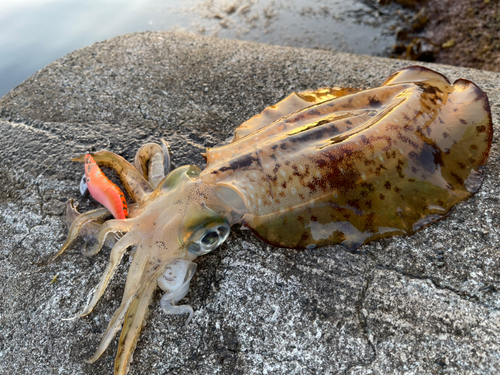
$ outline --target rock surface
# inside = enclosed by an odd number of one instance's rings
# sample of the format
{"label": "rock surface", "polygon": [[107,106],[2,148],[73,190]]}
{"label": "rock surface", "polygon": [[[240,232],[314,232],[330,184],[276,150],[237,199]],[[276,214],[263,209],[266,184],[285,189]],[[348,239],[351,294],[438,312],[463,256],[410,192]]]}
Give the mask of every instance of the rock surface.
{"label": "rock surface", "polygon": [[[79,201],[83,211],[96,205],[78,194],[78,182],[83,169],[68,159],[86,151],[106,148],[131,159],[140,145],[163,137],[171,144],[176,166],[189,163],[204,164],[199,152],[226,139],[241,122],[294,91],[325,86],[371,87],[379,85],[389,73],[408,62],[312,50],[287,48],[163,32],[126,35],[79,50],[47,66],[0,100],[0,151],[3,161],[0,167],[0,296],[0,374],[112,374],[116,340],[95,365],[83,362],[95,351],[110,317],[119,304],[130,259],[126,258],[94,312],[87,318],[62,321],[80,311],[108,262],[107,251],[89,259],[81,255],[78,244],[54,263],[47,262],[65,240],[64,204],[69,197]],[[448,218],[410,237],[397,237],[372,243],[352,254],[340,246],[300,251],[271,248],[237,227],[220,250],[197,259],[198,268],[186,301],[196,310],[193,322],[184,328],[184,316],[165,316],[159,308],[159,292],[154,300],[148,322],[138,343],[130,374],[334,374],[436,374],[496,374],[500,372],[500,234],[498,126],[500,114],[500,76],[487,72],[435,65],[431,66],[453,80],[462,77],[475,81],[490,97],[496,134],[484,184],[478,195],[456,207]]]}

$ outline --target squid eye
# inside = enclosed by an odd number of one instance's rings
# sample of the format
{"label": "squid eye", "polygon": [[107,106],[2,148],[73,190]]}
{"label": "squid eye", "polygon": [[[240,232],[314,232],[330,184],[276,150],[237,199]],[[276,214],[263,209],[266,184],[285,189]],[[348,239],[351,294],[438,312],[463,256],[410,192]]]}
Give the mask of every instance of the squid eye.
{"label": "squid eye", "polygon": [[219,241],[219,235],[215,232],[208,232],[210,233],[205,234],[201,241],[204,246],[210,247],[212,246]]}
{"label": "squid eye", "polygon": [[195,255],[202,255],[206,254],[210,252],[216,248],[225,241],[229,234],[230,229],[228,225],[220,225],[217,227],[211,227],[203,234],[199,240],[191,242],[188,246],[188,251]]}

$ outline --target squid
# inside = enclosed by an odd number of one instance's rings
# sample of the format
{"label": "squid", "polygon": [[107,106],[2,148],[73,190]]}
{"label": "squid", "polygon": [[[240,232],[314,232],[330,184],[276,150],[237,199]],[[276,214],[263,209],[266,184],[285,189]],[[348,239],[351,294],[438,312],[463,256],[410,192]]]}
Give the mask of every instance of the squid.
{"label": "squid", "polygon": [[[164,291],[159,305],[166,314],[187,314],[188,321],[194,316],[191,306],[177,304],[187,293],[196,268],[195,259],[214,250],[226,240],[233,224],[241,224],[255,233],[262,241],[277,247],[306,249],[338,244],[353,250],[370,241],[397,235],[409,235],[447,216],[453,206],[475,194],[481,186],[493,134],[490,109],[487,95],[472,82],[461,78],[452,84],[443,74],[421,67],[411,66],[392,73],[380,87],[364,90],[334,87],[294,93],[245,122],[235,130],[232,142],[216,148],[207,148],[205,170],[191,164],[170,170],[170,152],[166,142],[146,144],[139,149],[133,164],[109,151],[100,151],[73,159],[86,164],[82,187],[105,207],[78,214],[71,200],[68,204],[69,235],[56,257],[62,254],[81,235],[87,243],[83,255],[94,256],[106,243],[112,246],[109,262],[92,298],[79,317],[89,315],[100,299],[127,249],[135,248],[120,307],[115,312],[96,352],[88,362],[96,362],[121,328],[114,370],[115,375],[126,375],[150,303],[157,286]],[[131,202],[128,206],[125,194],[102,173],[100,166],[112,169],[118,176]]]}

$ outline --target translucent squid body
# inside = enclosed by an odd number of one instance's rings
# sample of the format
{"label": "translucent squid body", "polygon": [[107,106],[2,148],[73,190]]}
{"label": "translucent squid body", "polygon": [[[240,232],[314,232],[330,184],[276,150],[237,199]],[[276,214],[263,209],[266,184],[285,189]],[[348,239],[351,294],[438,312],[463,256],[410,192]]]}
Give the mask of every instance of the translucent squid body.
{"label": "translucent squid body", "polygon": [[[492,124],[487,95],[471,82],[460,78],[453,85],[442,74],[420,67],[409,67],[391,74],[382,86],[367,90],[335,88],[294,93],[238,127],[230,144],[207,150],[205,170],[189,164],[171,171],[168,145],[146,144],[138,152],[133,165],[110,151],[101,151],[74,159],[85,163],[85,183],[93,197],[106,207],[79,214],[69,201],[67,213],[71,225],[67,241],[56,256],[65,251],[80,234],[88,244],[83,254],[95,255],[105,243],[113,245],[108,266],[90,303],[79,316],[88,315],[101,297],[127,248],[137,247],[129,271],[121,305],[112,318],[96,353],[89,361],[96,361],[123,325],[115,365],[115,375],[125,374],[153,293],[158,285],[165,292],[159,304],[167,314],[193,314],[192,307],[175,305],[188,293],[190,281],[196,269],[195,258],[213,250],[225,241],[233,224],[239,223],[250,229],[265,242],[279,247],[302,248],[340,244],[352,249],[379,238],[412,233],[446,216],[455,204],[468,198],[480,188],[492,139]],[[123,193],[103,175],[98,165],[114,169],[133,203],[128,208]]]}

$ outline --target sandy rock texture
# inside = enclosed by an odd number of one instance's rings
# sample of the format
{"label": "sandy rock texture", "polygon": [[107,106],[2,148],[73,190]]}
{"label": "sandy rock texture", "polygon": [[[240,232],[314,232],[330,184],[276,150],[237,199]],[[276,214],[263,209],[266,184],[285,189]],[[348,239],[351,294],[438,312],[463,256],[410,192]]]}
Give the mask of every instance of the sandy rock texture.
{"label": "sandy rock texture", "polygon": [[[379,85],[388,74],[409,62],[313,50],[288,48],[165,32],[125,35],[74,52],[44,68],[0,100],[0,177],[0,374],[112,374],[116,339],[98,362],[91,365],[83,361],[93,354],[113,312],[119,305],[130,260],[128,255],[94,312],[86,318],[62,322],[80,311],[108,262],[109,249],[89,259],[81,255],[79,242],[53,264],[48,260],[61,246],[67,234],[63,213],[66,200],[73,197],[84,211],[97,206],[94,202],[79,195],[78,184],[83,169],[69,160],[85,151],[106,148],[131,159],[140,145],[164,137],[172,146],[174,164],[204,163],[199,151],[225,140],[240,123],[294,91],[334,85],[368,88]],[[159,308],[160,292],[156,296],[135,353],[130,374],[494,374],[500,373],[500,205],[500,177],[498,139],[500,108],[500,75],[489,72],[437,65],[431,66],[453,80],[462,77],[476,82],[489,95],[496,132],[483,187],[475,197],[456,206],[448,218],[410,237],[396,237],[364,245],[353,254],[340,246],[299,251],[273,248],[235,227],[227,242],[213,253],[197,259],[198,269],[186,300],[195,310],[194,321],[184,328],[184,316],[166,316]]]}

